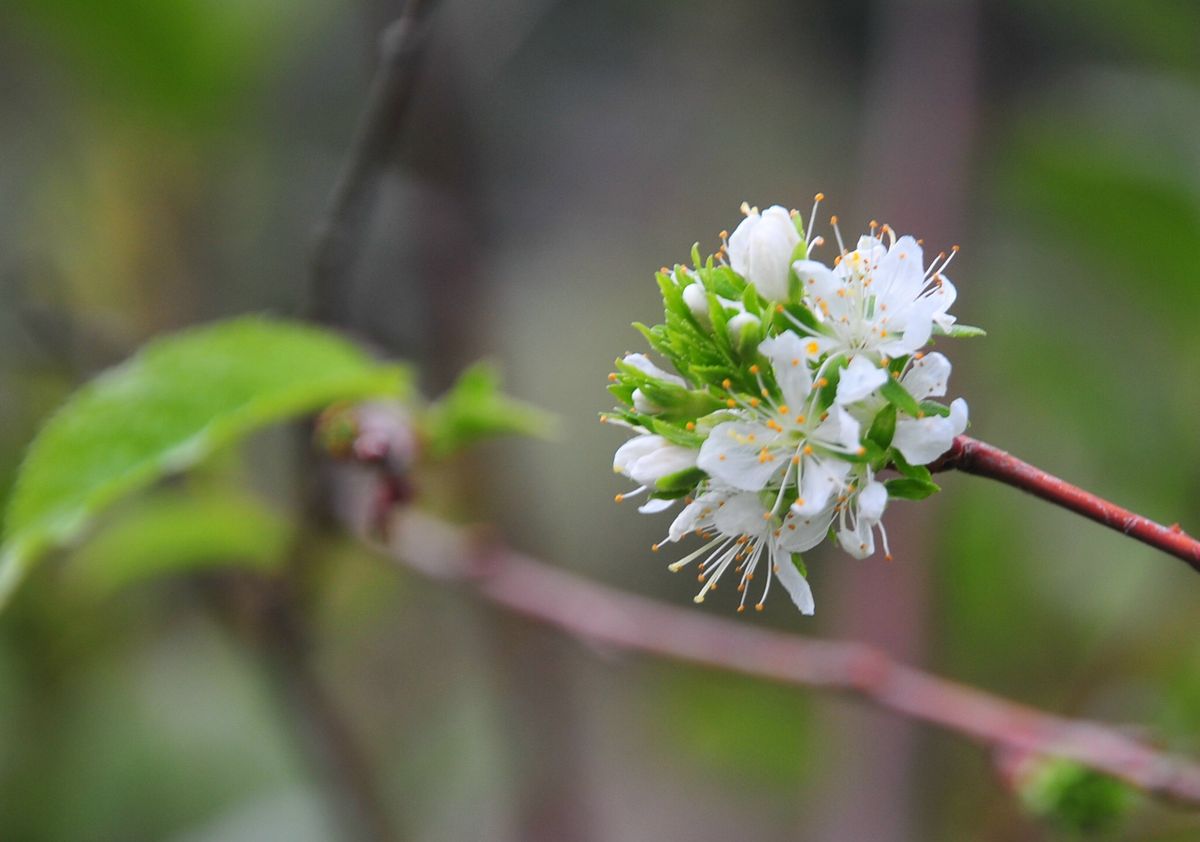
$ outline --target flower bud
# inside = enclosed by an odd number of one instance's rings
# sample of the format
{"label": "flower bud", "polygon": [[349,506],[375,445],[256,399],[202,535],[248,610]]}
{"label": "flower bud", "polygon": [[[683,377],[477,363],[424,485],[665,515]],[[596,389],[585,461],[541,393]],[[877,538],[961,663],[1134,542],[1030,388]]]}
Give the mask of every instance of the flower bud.
{"label": "flower bud", "polygon": [[789,273],[793,253],[800,240],[800,236],[787,210],[777,204],[760,213],[752,209],[729,238],[729,258],[731,267],[755,286],[761,295],[773,301],[787,301],[789,288]]}

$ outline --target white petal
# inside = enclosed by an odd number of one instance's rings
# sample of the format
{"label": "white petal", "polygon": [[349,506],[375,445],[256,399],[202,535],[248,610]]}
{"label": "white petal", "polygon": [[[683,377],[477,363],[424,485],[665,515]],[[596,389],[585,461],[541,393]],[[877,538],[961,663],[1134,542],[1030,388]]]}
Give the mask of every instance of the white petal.
{"label": "white petal", "polygon": [[841,529],[838,533],[838,542],[844,551],[856,558],[863,559],[873,554],[875,549],[873,525],[864,520],[859,520],[856,529]]}
{"label": "white petal", "polygon": [[745,535],[760,536],[769,530],[769,522],[764,516],[766,510],[756,493],[745,492],[731,496],[726,500],[724,505],[718,508],[713,519],[717,529],[725,535],[736,536]]}
{"label": "white petal", "polygon": [[805,294],[810,300],[827,299],[835,295],[842,284],[833,271],[819,261],[808,259],[795,261],[792,267],[800,281]]}
{"label": "white petal", "polygon": [[959,398],[951,402],[949,419],[954,437],[960,435],[965,431],[968,421],[968,406],[966,400]]}
{"label": "white petal", "polygon": [[669,527],[668,537],[672,542],[676,542],[696,528],[701,519],[705,509],[709,504],[700,498],[685,506]]}
{"label": "white petal", "polygon": [[675,504],[676,500],[669,500],[652,498],[638,508],[638,511],[645,514],[652,514],[660,512],[670,508]]}
{"label": "white petal", "polygon": [[689,285],[682,290],[682,297],[694,318],[704,327],[711,328],[711,322],[708,299],[703,286],[697,282]]}
{"label": "white petal", "polygon": [[715,427],[700,449],[697,465],[710,475],[735,488],[747,491],[757,491],[763,489],[771,478],[785,465],[786,459],[769,450],[779,435],[766,426],[747,422],[725,422]]}
{"label": "white petal", "polygon": [[912,304],[924,286],[924,269],[922,248],[913,237],[905,235],[897,240],[880,260],[878,268],[872,274],[872,288],[879,304],[894,312],[902,310]]}
{"label": "white petal", "polygon": [[643,434],[631,438],[619,447],[614,455],[613,466],[614,472],[628,476],[632,465],[641,458],[669,443],[663,436]]}
{"label": "white petal", "polygon": [[785,555],[778,559],[776,576],[790,595],[793,602],[803,615],[812,615],[815,610],[815,604],[810,587],[806,579],[799,571],[789,557]]}
{"label": "white petal", "polygon": [[[914,465],[922,465],[931,462],[947,450],[957,434],[955,430],[958,419],[946,418],[938,416],[928,416],[921,419],[902,419],[897,421],[895,433],[891,445],[900,451],[905,460]],[[960,414],[965,428],[965,403]]]}
{"label": "white petal", "polygon": [[729,239],[729,257],[731,267],[753,284],[764,297],[773,300],[785,300],[787,296],[791,256],[801,239],[787,210],[779,206],[772,206],[761,214],[751,213],[737,227]]}
{"label": "white petal", "polygon": [[913,362],[908,371],[901,379],[901,383],[910,394],[919,401],[932,397],[938,397],[946,394],[951,365],[948,359],[941,353],[933,352]]}
{"label": "white petal", "polygon": [[821,543],[827,535],[835,512],[832,506],[826,508],[810,516],[799,515],[793,510],[789,510],[784,519],[779,540],[780,546],[790,552],[803,552]]}
{"label": "white petal", "polygon": [[646,415],[652,415],[661,412],[662,408],[647,398],[640,388],[634,390],[631,397],[635,410],[640,413]]}
{"label": "white petal", "polygon": [[644,374],[674,385],[687,386],[683,378],[665,371],[653,363],[645,354],[637,353],[627,354],[622,361],[633,367]]}
{"label": "white petal", "polygon": [[787,405],[791,408],[800,408],[811,392],[812,382],[807,361],[819,354],[822,348],[816,339],[804,339],[791,332],[786,332],[761,342],[758,347],[759,352],[770,360],[775,376]]}
{"label": "white petal", "polygon": [[792,507],[792,511],[803,517],[815,515],[825,509],[830,499],[842,488],[844,479],[850,469],[850,464],[840,459],[804,456],[801,466],[802,474],[801,479],[800,496]]}
{"label": "white petal", "polygon": [[861,426],[859,422],[842,407],[835,404],[830,409],[828,416],[813,432],[811,438],[817,442],[855,452],[860,446]]}
{"label": "white petal", "polygon": [[629,466],[629,475],[636,483],[654,486],[660,479],[696,466],[699,450],[668,443],[644,455]]}
{"label": "white petal", "polygon": [[837,403],[844,404],[863,399],[885,383],[888,377],[887,371],[879,367],[863,355],[857,355],[841,372],[836,398]]}
{"label": "white petal", "polygon": [[857,514],[859,522],[866,521],[872,524],[878,523],[882,516],[887,503],[888,497],[886,489],[882,483],[872,480],[862,489],[857,498]]}

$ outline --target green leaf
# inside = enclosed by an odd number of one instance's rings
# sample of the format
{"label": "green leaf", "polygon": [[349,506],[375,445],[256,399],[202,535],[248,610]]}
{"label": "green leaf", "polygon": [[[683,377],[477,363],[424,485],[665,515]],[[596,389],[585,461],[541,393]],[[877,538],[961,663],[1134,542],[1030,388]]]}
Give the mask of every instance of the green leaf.
{"label": "green leaf", "polygon": [[982,337],[987,335],[986,331],[981,328],[969,325],[957,324],[952,325],[949,329],[945,329],[935,324],[933,331],[934,335],[939,335],[954,338],[967,338]]}
{"label": "green leaf", "polygon": [[0,550],[0,608],[38,557],[51,548],[75,540],[99,511],[167,474],[189,468],[213,452],[266,425],[303,415],[338,401],[404,393],[409,376],[401,367],[378,364],[351,344],[327,332],[298,324],[262,318],[242,318],[190,330],[151,343],[132,359],[100,376],[77,392],[43,428],[31,446],[20,472],[7,510],[4,543]]}
{"label": "green leaf", "polygon": [[921,417],[921,407],[917,401],[898,381],[895,377],[891,377],[880,387],[879,393],[890,403],[913,418]]}
{"label": "green leaf", "polygon": [[885,451],[890,445],[895,432],[897,413],[895,405],[888,404],[877,414],[868,431],[867,438]]}
{"label": "green leaf", "polygon": [[940,487],[931,481],[905,477],[905,478],[889,480],[885,484],[889,497],[898,499],[919,500],[924,499],[940,491]]}
{"label": "green leaf", "polygon": [[1112,829],[1136,802],[1136,793],[1125,783],[1071,761],[1057,758],[1031,758],[1020,771],[1017,785],[1020,801],[1027,811],[1074,833],[1090,835]]}
{"label": "green leaf", "polygon": [[507,397],[499,391],[499,375],[493,366],[487,363],[477,363],[464,371],[456,382],[440,399],[427,409],[421,421],[431,455],[441,458],[485,438],[507,434],[542,437],[552,435],[557,420],[548,413],[527,403]]}
{"label": "green leaf", "polygon": [[75,579],[88,590],[102,596],[151,577],[219,566],[241,566],[266,571],[278,568],[292,537],[292,529],[287,520],[249,495],[212,490],[201,493],[166,492],[146,501],[89,540],[73,557]]}

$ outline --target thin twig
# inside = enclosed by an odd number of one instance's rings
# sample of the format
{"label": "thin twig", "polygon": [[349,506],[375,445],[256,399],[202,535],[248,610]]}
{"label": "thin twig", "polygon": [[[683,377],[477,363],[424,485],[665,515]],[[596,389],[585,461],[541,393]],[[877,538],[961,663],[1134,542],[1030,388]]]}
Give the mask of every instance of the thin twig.
{"label": "thin twig", "polygon": [[788,684],[848,692],[894,712],[947,729],[994,748],[1068,759],[1121,779],[1150,794],[1191,806],[1200,806],[1200,764],[1162,751],[1101,723],[1063,718],[900,664],[881,651],[863,644],[814,640],[768,630],[675,607],[599,585],[519,553],[479,540],[479,535],[409,509],[398,515],[387,550],[392,559],[438,579],[470,583],[483,598],[528,618],[553,626],[577,638]]}
{"label": "thin twig", "polygon": [[341,321],[341,307],[347,299],[345,285],[356,260],[361,255],[371,213],[375,206],[381,174],[391,161],[407,113],[412,100],[421,57],[428,38],[428,20],[435,0],[408,0],[401,16],[384,30],[380,38],[380,60],[349,154],[330,198],[327,211],[315,232],[312,257],[309,315],[316,321],[335,324]]}
{"label": "thin twig", "polygon": [[1164,526],[1043,471],[987,443],[965,436],[958,436],[950,450],[930,468],[936,471],[952,469],[993,479],[1020,489],[1074,512],[1183,560],[1196,571],[1200,573],[1200,541],[1184,532],[1179,525]]}

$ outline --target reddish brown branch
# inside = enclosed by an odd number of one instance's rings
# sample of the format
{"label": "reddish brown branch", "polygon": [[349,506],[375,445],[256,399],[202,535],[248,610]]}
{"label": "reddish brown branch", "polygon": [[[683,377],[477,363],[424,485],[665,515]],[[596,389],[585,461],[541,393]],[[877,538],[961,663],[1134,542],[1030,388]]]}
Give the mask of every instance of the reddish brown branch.
{"label": "reddish brown branch", "polygon": [[813,640],[754,627],[744,622],[721,619],[610,589],[515,552],[479,542],[473,534],[412,510],[398,517],[388,550],[391,557],[432,577],[467,582],[491,602],[582,639],[789,684],[845,691],[901,714],[954,731],[993,748],[1069,759],[1123,780],[1146,792],[1192,806],[1200,806],[1200,766],[1188,759],[1162,752],[1113,728],[1094,722],[1062,718],[899,664],[880,651],[859,643]]}
{"label": "reddish brown branch", "polygon": [[965,436],[958,436],[949,451],[932,466],[933,470],[956,470],[997,480],[1072,511],[1183,560],[1196,571],[1200,572],[1200,541],[1186,534],[1178,524],[1169,527],[1159,524],[1045,472],[987,443]]}

